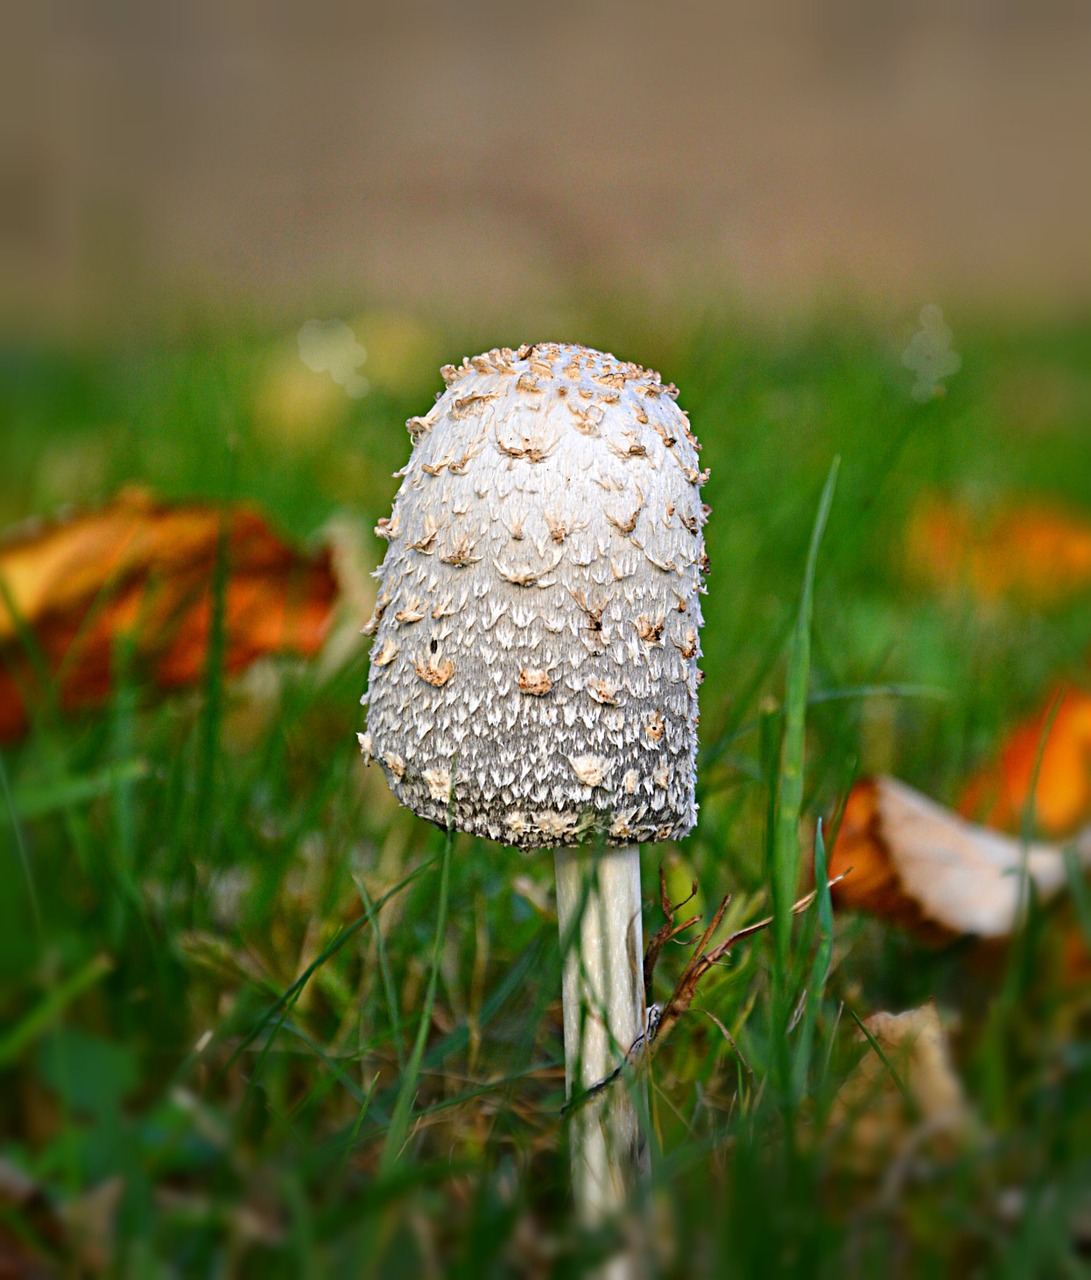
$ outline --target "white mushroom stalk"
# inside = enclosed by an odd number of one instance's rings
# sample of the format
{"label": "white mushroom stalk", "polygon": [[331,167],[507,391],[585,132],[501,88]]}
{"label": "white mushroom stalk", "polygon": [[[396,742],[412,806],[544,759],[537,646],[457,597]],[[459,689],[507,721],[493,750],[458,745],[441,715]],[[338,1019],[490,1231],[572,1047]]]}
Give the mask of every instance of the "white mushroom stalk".
{"label": "white mushroom stalk", "polygon": [[[398,801],[427,819],[520,847],[557,849],[558,915],[566,944],[564,991],[567,1083],[570,1095],[611,1074],[644,1028],[639,842],[682,838],[694,826],[699,636],[705,558],[698,444],[670,386],[652,372],[581,346],[549,343],[491,352],[443,369],[448,388],[428,414],[407,424],[415,444],[390,518],[377,529],[390,543],[380,571],[368,694],[368,728],[360,747],[381,766]],[[625,1085],[587,1107],[573,1134],[577,1199],[590,1218],[621,1205],[640,1141]]]}

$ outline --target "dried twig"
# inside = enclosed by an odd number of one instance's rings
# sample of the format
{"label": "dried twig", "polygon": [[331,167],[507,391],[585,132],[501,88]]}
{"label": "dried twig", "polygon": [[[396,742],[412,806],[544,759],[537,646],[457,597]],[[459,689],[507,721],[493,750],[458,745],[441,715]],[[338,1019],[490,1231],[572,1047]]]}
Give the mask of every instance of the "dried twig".
{"label": "dried twig", "polygon": [[[662,1041],[682,1015],[688,1010],[696,994],[698,984],[707,972],[727,955],[736,944],[768,927],[773,921],[773,916],[766,917],[735,932],[724,941],[705,952],[705,948],[721,922],[732,895],[726,895],[696,945],[694,954],[680,976],[671,997],[663,1007],[655,1027],[647,1037],[648,1045]],[[818,892],[816,888],[792,906],[792,915],[803,913],[814,901]],[[835,885],[843,876],[828,881],[829,888]]]}
{"label": "dried twig", "polygon": [[698,881],[693,879],[689,896],[676,903],[670,903],[667,893],[664,869],[661,864],[659,870],[660,904],[665,921],[648,942],[643,963],[643,975],[646,1004],[651,1006],[652,982],[655,968],[662,950],[665,945],[679,934],[696,924],[701,918],[700,914],[694,915],[681,924],[674,925],[674,918],[676,911],[695,897],[698,889]]}
{"label": "dried twig", "polygon": [[[695,896],[699,884],[693,880],[690,896],[672,905],[667,896],[664,872],[660,866],[660,904],[666,920],[649,941],[644,958],[643,970],[647,1003],[645,1029],[631,1045],[622,1062],[610,1074],[570,1100],[562,1110],[562,1115],[579,1106],[617,1080],[629,1065],[637,1063],[654,1045],[658,1045],[692,1004],[701,980],[710,969],[721,962],[735,945],[767,928],[775,919],[771,915],[738,930],[709,950],[704,950],[723,919],[731,900],[730,894],[724,896],[707,926],[694,945],[694,953],[680,976],[668,1001],[664,1005],[650,1001],[652,977],[664,945],[702,919],[696,914],[680,924],[673,923],[677,909]],[[698,1010],[711,1018],[720,1028],[747,1071],[751,1070],[724,1024],[708,1010]],[[793,916],[802,913],[815,901],[819,890],[815,889],[796,902],[791,909]],[[830,889],[847,875],[847,871],[826,883]]]}

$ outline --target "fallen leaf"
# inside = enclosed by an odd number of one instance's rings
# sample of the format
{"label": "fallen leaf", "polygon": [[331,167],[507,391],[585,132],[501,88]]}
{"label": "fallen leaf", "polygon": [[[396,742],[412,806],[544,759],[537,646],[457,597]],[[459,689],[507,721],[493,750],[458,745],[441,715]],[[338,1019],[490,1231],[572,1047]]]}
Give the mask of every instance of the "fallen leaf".
{"label": "fallen leaf", "polygon": [[845,1135],[850,1163],[857,1172],[877,1173],[910,1156],[926,1155],[947,1159],[981,1131],[952,1064],[947,1035],[933,1002],[925,1005],[899,1014],[879,1012],[864,1020],[859,1038],[869,1044],[865,1054],[836,1094],[830,1117],[831,1127]]}
{"label": "fallen leaf", "polygon": [[222,510],[208,505],[159,503],[143,491],[126,491],[99,511],[0,541],[0,741],[15,741],[28,730],[32,709],[46,704],[50,685],[61,708],[72,709],[101,703],[110,695],[119,641],[130,640],[137,672],[163,690],[199,683],[207,666],[217,560],[221,542],[226,560],[223,669],[234,674],[262,655],[274,653],[314,654],[321,645],[331,619],[336,589],[328,552],[305,556],[274,535],[263,516],[245,505]]}
{"label": "fallen leaf", "polygon": [[[895,779],[881,776],[857,783],[850,793],[829,861],[830,877],[844,876],[832,889],[835,906],[862,909],[907,926],[928,941],[943,942],[968,933],[986,939],[1008,938],[1025,909],[1026,895],[1022,882],[1023,867],[1041,901],[1055,896],[1066,884],[1065,854],[1053,845],[1023,842],[973,824]],[[1091,830],[1077,844],[1077,856],[1091,867]]]}
{"label": "fallen leaf", "polygon": [[957,805],[960,812],[1002,830],[1019,831],[1030,800],[1036,769],[1038,778],[1034,792],[1032,813],[1036,828],[1047,837],[1065,838],[1091,820],[1091,694],[1071,688],[1053,690],[1039,711],[1011,732],[997,755],[966,784]]}
{"label": "fallen leaf", "polygon": [[1086,518],[1039,501],[1006,508],[981,519],[961,504],[932,496],[922,499],[910,517],[906,538],[907,564],[920,578],[947,592],[968,591],[982,601],[993,602],[1003,597],[1016,597],[1043,606],[1091,587],[1091,522]]}

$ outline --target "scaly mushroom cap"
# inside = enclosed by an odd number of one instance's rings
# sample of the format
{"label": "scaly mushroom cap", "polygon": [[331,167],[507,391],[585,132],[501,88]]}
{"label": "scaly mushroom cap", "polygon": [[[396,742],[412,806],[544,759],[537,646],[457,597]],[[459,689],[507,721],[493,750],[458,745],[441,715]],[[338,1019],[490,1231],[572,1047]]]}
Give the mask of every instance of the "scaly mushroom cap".
{"label": "scaly mushroom cap", "polygon": [[701,574],[706,570],[698,447],[685,415],[657,374],[579,345],[543,344],[492,351],[443,370],[448,387],[427,416],[408,421],[414,447],[390,518],[376,530],[390,541],[379,578],[368,694],[368,733],[360,735],[363,753],[379,762],[397,799],[417,814],[445,826],[450,803],[456,828],[525,848],[575,844],[600,832],[611,845],[682,837],[694,826]]}

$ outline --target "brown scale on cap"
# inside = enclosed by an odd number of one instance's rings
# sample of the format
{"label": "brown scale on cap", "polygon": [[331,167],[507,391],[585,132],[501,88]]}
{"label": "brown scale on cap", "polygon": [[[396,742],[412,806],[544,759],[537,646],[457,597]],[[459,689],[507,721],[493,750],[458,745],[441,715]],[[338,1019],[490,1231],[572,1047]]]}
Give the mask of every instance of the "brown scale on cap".
{"label": "brown scale on cap", "polygon": [[[650,371],[581,346],[547,343],[488,352],[442,370],[448,388],[425,417],[409,420],[413,448],[391,516],[381,524],[390,544],[378,575],[380,598],[368,695],[368,747],[401,803],[442,826],[450,808],[457,828],[527,848],[571,844],[600,832],[611,845],[682,837],[695,822],[694,779],[704,523],[697,448],[673,388]],[[412,635],[411,648],[394,638]]]}
{"label": "brown scale on cap", "polygon": [[372,663],[377,667],[383,667],[392,663],[399,651],[399,646],[387,636],[372,656]]}
{"label": "brown scale on cap", "polygon": [[542,697],[552,689],[552,681],[546,671],[528,668],[522,668],[519,674],[518,687],[523,692],[535,696]]}

